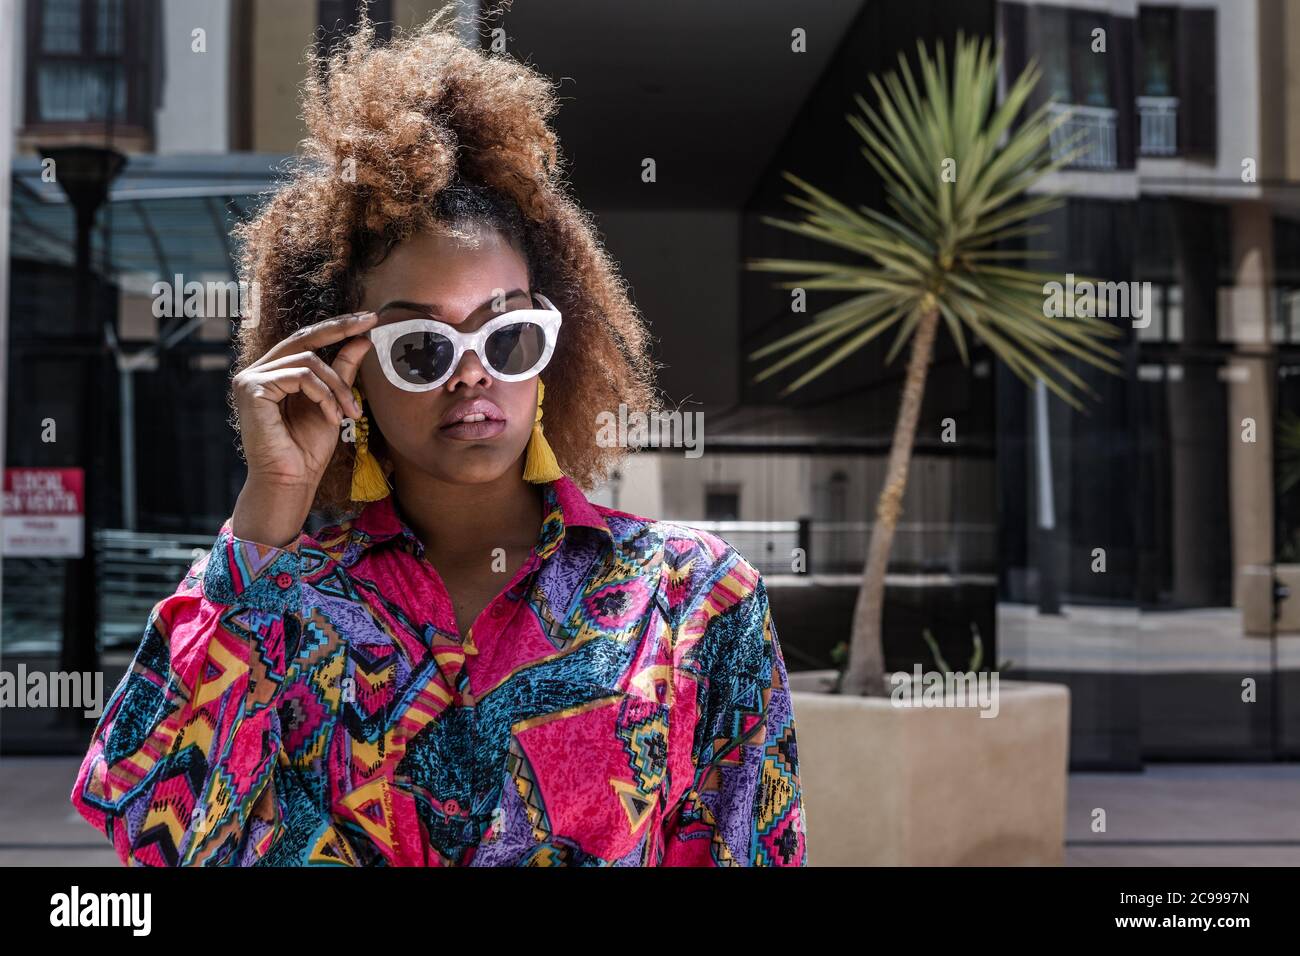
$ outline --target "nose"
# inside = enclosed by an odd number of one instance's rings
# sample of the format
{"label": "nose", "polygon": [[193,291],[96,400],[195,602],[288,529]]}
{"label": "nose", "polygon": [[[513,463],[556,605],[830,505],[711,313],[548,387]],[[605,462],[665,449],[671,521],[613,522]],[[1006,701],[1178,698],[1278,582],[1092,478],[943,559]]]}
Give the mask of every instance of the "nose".
{"label": "nose", "polygon": [[443,386],[448,392],[456,390],[461,387],[472,387],[476,385],[483,387],[489,387],[492,382],[492,376],[488,373],[476,352],[471,349],[466,349],[457,368]]}

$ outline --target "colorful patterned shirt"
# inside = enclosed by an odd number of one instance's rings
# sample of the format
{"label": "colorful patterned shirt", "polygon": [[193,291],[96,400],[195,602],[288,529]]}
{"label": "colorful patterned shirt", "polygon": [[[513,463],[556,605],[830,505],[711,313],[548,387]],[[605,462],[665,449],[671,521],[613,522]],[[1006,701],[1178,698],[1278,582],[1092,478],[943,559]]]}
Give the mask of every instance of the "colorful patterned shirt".
{"label": "colorful patterned shirt", "polygon": [[196,560],[175,592],[154,606],[130,668],[113,693],[97,725],[71,795],[76,809],[105,835],[127,865],[588,866],[806,866],[807,853],[794,724],[787,675],[762,578],[734,548],[713,534],[594,505],[569,478],[543,486],[545,521],[529,557],[461,639],[445,586],[391,495],[283,550],[235,537],[226,519],[210,552]]}

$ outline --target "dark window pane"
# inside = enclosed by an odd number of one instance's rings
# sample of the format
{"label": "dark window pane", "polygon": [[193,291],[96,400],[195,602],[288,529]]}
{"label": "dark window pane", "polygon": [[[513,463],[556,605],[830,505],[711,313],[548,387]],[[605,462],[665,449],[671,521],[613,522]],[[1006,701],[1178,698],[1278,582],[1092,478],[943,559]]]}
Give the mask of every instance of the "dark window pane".
{"label": "dark window pane", "polygon": [[1217,154],[1216,15],[1215,10],[1182,8],[1178,12],[1179,71],[1180,75],[1178,120],[1181,154],[1213,160]]}
{"label": "dark window pane", "polygon": [[705,502],[706,520],[713,521],[729,521],[738,520],[739,512],[739,493],[734,490],[707,489]]}
{"label": "dark window pane", "polygon": [[81,0],[45,0],[41,7],[41,50],[46,53],[79,53],[81,49]]}
{"label": "dark window pane", "polygon": [[96,40],[96,52],[103,54],[118,54],[122,53],[123,7],[122,0],[97,0],[95,28]]}
{"label": "dark window pane", "polygon": [[1140,11],[1140,28],[1142,52],[1142,73],[1140,79],[1141,96],[1175,96],[1176,85],[1175,48],[1176,24],[1173,10],[1168,8],[1151,8],[1143,7]]}
{"label": "dark window pane", "polygon": [[1059,8],[1042,6],[1032,9],[1038,20],[1038,42],[1035,52],[1040,60],[1043,73],[1042,82],[1051,98],[1063,103],[1073,102],[1066,10]]}
{"label": "dark window pane", "polygon": [[113,113],[118,120],[123,120],[127,112],[127,88],[125,67],[121,64],[54,61],[41,64],[38,69],[38,106],[40,122],[84,122],[106,119],[109,114],[111,97],[113,101]]}
{"label": "dark window pane", "polygon": [[1109,66],[1112,61],[1109,30],[1106,34],[1106,52],[1094,51],[1094,33],[1098,30],[1106,30],[1107,25],[1102,18],[1088,14],[1076,12],[1070,19],[1069,47],[1074,63],[1075,93],[1075,103],[1097,107],[1111,107]]}
{"label": "dark window pane", "polygon": [[392,20],[392,0],[374,0],[368,3],[364,0],[318,0],[318,22],[324,33],[323,46],[328,49],[340,39],[352,33],[359,21],[361,8],[366,8],[370,20],[374,25],[377,38],[382,42],[391,38]]}

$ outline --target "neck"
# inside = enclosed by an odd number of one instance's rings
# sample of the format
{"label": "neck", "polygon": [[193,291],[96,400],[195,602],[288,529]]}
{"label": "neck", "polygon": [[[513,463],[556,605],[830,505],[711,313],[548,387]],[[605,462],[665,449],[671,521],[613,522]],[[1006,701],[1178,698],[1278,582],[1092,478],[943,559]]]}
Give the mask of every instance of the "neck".
{"label": "neck", "polygon": [[437,479],[417,469],[398,467],[392,474],[393,491],[403,517],[425,546],[426,557],[433,561],[435,556],[449,558],[461,555],[480,555],[498,547],[529,547],[536,542],[542,523],[542,486],[524,482],[516,468],[491,481],[471,484],[451,483]]}

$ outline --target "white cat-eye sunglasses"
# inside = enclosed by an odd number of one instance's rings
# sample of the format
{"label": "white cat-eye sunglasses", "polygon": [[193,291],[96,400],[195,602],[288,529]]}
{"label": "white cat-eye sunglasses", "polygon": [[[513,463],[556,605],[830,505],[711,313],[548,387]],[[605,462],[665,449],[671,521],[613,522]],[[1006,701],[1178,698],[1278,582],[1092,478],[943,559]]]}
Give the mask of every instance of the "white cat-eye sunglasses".
{"label": "white cat-eye sunglasses", "polygon": [[535,298],[545,306],[540,309],[515,309],[494,317],[475,331],[466,333],[435,319],[426,311],[407,305],[386,306],[377,311],[381,323],[365,333],[371,339],[385,377],[396,387],[411,392],[422,392],[437,388],[450,378],[466,351],[473,350],[492,377],[509,382],[520,381],[539,374],[552,357],[562,320],[561,312],[542,293],[534,292]]}

